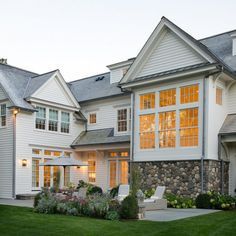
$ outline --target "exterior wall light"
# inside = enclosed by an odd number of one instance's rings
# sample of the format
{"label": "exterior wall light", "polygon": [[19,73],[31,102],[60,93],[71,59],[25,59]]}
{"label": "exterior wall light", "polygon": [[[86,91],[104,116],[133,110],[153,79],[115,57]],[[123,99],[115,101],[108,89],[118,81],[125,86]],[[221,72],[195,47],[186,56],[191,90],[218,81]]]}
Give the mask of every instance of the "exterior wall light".
{"label": "exterior wall light", "polygon": [[19,109],[14,109],[13,112],[14,116],[15,115],[19,113]]}
{"label": "exterior wall light", "polygon": [[26,167],[27,165],[27,159],[22,159],[22,167]]}

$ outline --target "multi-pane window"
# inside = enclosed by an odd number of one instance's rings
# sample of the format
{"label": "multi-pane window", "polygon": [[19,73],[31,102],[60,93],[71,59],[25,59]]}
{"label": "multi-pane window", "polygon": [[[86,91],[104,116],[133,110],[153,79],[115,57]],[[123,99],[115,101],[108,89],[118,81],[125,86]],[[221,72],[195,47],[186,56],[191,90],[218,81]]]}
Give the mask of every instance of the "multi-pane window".
{"label": "multi-pane window", "polygon": [[65,168],[65,177],[64,175],[65,186],[69,186],[68,185],[70,182],[70,167],[68,166],[66,167]]}
{"label": "multi-pane window", "polygon": [[32,187],[34,188],[38,188],[39,186],[39,161],[41,160],[34,158],[32,160]]}
{"label": "multi-pane window", "polygon": [[39,149],[32,149],[32,154],[35,155],[40,155],[41,154],[41,150]]}
{"label": "multi-pane window", "polygon": [[180,146],[185,147],[194,146],[198,146],[198,108],[189,108],[191,109],[186,109],[180,110]]}
{"label": "multi-pane window", "polygon": [[51,131],[58,131],[58,111],[53,109],[49,109],[49,118],[48,129]]}
{"label": "multi-pane window", "polygon": [[148,114],[146,115],[140,115],[139,119],[140,125],[139,129],[140,131],[140,148],[143,149],[148,149],[155,148],[155,114]]}
{"label": "multi-pane window", "polygon": [[160,91],[159,96],[160,96],[159,101],[159,106],[162,107],[174,105],[176,105],[176,89],[170,89],[166,90]]}
{"label": "multi-pane window", "polygon": [[53,156],[57,157],[61,156],[61,152],[59,151],[58,151],[44,150],[44,155],[49,156]]}
{"label": "multi-pane window", "polygon": [[151,109],[155,108],[155,93],[150,93],[146,94],[140,95],[140,110]]}
{"label": "multi-pane window", "polygon": [[128,119],[127,109],[121,109],[117,111],[118,113],[118,122],[117,126],[118,132],[126,132],[128,130],[127,127],[128,129],[127,124],[128,126],[127,117]]}
{"label": "multi-pane window", "polygon": [[217,87],[216,88],[216,104],[221,105],[222,105],[222,98],[223,90],[221,88]]}
{"label": "multi-pane window", "polygon": [[96,182],[96,154],[94,153],[89,153],[88,156],[88,181],[92,183]]}
{"label": "multi-pane window", "polygon": [[36,129],[40,129],[45,130],[46,124],[46,108],[40,107],[37,106],[36,109],[37,109],[36,116],[36,120],[35,127]]}
{"label": "multi-pane window", "polygon": [[176,112],[174,111],[170,111],[166,112],[163,112],[159,113],[159,147],[162,148],[166,148],[175,147],[176,143]]}
{"label": "multi-pane window", "polygon": [[186,86],[180,88],[180,103],[183,104],[187,103],[198,102],[199,96],[199,85],[197,84],[194,85]]}
{"label": "multi-pane window", "polygon": [[70,113],[66,112],[61,112],[61,132],[64,133],[69,133],[70,125]]}
{"label": "multi-pane window", "polygon": [[6,104],[1,104],[0,107],[0,127],[2,127],[6,126]]}
{"label": "multi-pane window", "polygon": [[[44,187],[50,187],[51,183],[51,167],[49,166],[44,166]],[[49,161],[49,159],[44,159],[44,163],[45,162]]]}
{"label": "multi-pane window", "polygon": [[97,122],[96,113],[90,113],[89,116],[89,123],[92,124],[96,124]]}

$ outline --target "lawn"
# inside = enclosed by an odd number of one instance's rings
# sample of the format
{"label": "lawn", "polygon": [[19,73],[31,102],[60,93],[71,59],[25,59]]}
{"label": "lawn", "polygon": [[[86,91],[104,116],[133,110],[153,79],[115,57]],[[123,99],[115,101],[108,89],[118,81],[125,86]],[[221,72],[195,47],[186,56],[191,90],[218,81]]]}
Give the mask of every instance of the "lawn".
{"label": "lawn", "polygon": [[0,205],[0,235],[25,235],[23,236],[32,235],[77,235],[81,236],[100,235],[104,236],[109,235],[135,236],[144,235],[176,235],[180,236],[189,235],[193,236],[196,235],[236,235],[236,211],[219,212],[207,215],[169,222],[132,221],[110,221],[80,217],[57,215],[49,215],[34,213],[32,209],[28,208],[7,206]]}

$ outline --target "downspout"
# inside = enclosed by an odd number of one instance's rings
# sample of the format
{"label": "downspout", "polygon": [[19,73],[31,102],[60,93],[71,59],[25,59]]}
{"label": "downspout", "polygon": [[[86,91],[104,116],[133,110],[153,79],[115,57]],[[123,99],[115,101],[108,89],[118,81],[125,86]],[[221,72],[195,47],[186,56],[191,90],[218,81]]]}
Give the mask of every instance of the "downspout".
{"label": "downspout", "polygon": [[13,173],[12,186],[12,198],[15,199],[16,195],[15,197],[15,193],[16,177],[16,117],[17,113],[16,112],[15,114],[13,110]]}
{"label": "downspout", "polygon": [[133,93],[131,93],[131,132],[130,149],[130,185],[132,181],[131,176],[131,171],[133,162],[134,150],[134,112],[135,108],[134,110],[135,104],[135,94]]}

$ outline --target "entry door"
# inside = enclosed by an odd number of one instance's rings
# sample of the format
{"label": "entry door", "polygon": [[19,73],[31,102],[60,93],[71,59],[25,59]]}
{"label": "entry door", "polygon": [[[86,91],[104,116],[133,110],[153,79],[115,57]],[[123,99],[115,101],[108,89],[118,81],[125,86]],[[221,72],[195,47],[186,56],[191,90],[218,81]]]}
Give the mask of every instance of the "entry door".
{"label": "entry door", "polygon": [[109,163],[109,187],[112,188],[120,184],[128,184],[128,160],[110,160]]}
{"label": "entry door", "polygon": [[[59,185],[58,187],[60,187],[60,168],[57,166],[52,167],[48,166],[44,166],[44,187],[51,187]],[[51,159],[44,159],[44,162],[46,162]]]}

